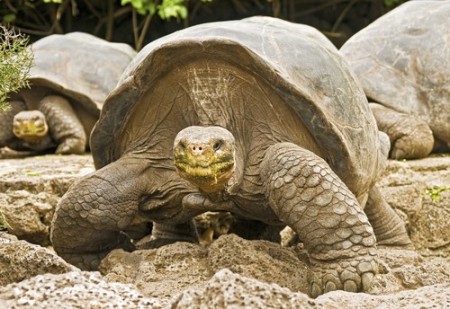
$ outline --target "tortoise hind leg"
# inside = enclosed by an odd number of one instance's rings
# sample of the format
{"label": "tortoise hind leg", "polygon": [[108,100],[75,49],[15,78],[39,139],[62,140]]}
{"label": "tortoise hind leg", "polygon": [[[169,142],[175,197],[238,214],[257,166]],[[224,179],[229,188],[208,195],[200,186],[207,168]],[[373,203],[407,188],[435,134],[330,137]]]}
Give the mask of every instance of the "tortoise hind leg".
{"label": "tortoise hind leg", "polygon": [[384,199],[378,187],[374,186],[370,191],[368,200],[364,210],[374,230],[377,239],[377,243],[381,245],[398,246],[408,246],[412,245],[411,241],[407,233],[404,223],[397,214]]}
{"label": "tortoise hind leg", "polygon": [[354,292],[367,290],[371,285],[374,276],[377,271],[376,252],[376,240],[367,217],[351,192],[332,170],[324,160],[313,153],[290,143],[281,143],[271,146],[267,151],[261,166],[261,177],[265,187],[268,200],[270,205],[281,221],[294,229],[302,240],[309,254],[311,266],[309,278],[310,294],[314,297],[329,291],[341,289]]}
{"label": "tortoise hind leg", "polygon": [[87,137],[83,126],[69,102],[69,101],[60,96],[52,95],[43,98],[40,102],[40,111],[44,113],[49,126],[52,137],[55,139],[58,145],[56,151],[59,154],[80,154],[85,151],[87,142]]}
{"label": "tortoise hind leg", "polygon": [[379,129],[388,135],[391,143],[390,157],[394,159],[409,159],[422,158],[428,156],[431,152],[433,150],[434,140],[433,134],[429,126],[424,120],[420,119],[413,115],[398,112],[376,103],[370,103],[369,105],[378,125]]}

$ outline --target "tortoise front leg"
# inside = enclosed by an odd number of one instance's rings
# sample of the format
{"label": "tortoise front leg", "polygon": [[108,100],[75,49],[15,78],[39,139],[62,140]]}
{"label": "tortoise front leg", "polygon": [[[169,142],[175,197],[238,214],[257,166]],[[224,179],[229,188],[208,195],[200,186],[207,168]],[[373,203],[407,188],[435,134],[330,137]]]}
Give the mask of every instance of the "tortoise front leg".
{"label": "tortoise front leg", "polygon": [[128,237],[122,232],[131,224],[138,214],[139,198],[144,193],[146,185],[145,176],[142,166],[142,160],[122,158],[89,175],[84,177],[74,184],[62,198],[56,208],[51,227],[51,241],[56,252],[70,263],[82,269],[96,270],[102,258],[114,248],[132,249],[133,247]]}
{"label": "tortoise front leg", "polygon": [[434,141],[433,133],[428,124],[423,120],[416,116],[396,111],[376,103],[370,103],[369,105],[378,125],[379,129],[388,135],[391,143],[390,157],[394,159],[409,159],[422,158],[428,156],[433,149]]}
{"label": "tortoise front leg", "polygon": [[311,264],[309,279],[311,296],[315,297],[323,293],[340,289],[353,292],[366,291],[371,285],[372,280],[377,271],[376,252],[376,240],[371,226],[365,214],[352,193],[333,171],[324,160],[311,152],[290,143],[280,143],[272,146],[267,150],[261,168],[261,175],[266,191],[266,195],[270,205],[281,221],[295,230],[304,244],[308,252]]}
{"label": "tortoise front leg", "polygon": [[51,135],[58,144],[56,151],[59,154],[80,154],[85,151],[87,143],[87,137],[84,129],[74,110],[68,100],[60,96],[52,95],[43,98],[40,103],[40,111],[44,113],[50,130]]}

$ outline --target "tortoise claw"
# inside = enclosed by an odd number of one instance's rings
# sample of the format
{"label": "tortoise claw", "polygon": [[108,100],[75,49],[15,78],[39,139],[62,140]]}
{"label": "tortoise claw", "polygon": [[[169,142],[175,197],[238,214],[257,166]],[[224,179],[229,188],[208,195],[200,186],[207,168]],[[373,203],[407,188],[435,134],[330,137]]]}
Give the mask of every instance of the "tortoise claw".
{"label": "tortoise claw", "polygon": [[316,261],[314,263],[310,270],[309,278],[310,290],[310,296],[314,298],[325,293],[336,290],[342,290],[350,292],[354,292],[367,291],[371,287],[375,273],[377,272],[377,264],[373,256],[361,256],[355,259],[342,259],[335,263]]}

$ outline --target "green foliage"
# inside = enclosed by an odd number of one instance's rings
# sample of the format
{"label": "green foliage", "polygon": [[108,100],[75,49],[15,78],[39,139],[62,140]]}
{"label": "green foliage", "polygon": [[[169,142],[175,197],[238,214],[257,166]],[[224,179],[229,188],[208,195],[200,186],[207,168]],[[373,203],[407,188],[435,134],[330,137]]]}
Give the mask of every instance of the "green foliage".
{"label": "green foliage", "polygon": [[188,14],[188,10],[185,4],[185,0],[163,0],[161,5],[158,6],[158,13],[161,19],[166,20],[167,20],[173,17],[177,19],[184,19],[186,18]]}
{"label": "green foliage", "polygon": [[138,13],[142,15],[153,15],[157,12],[161,19],[167,20],[173,17],[177,19],[184,19],[188,16],[188,11],[185,0],[162,0],[162,3],[158,0],[121,0],[121,5],[131,4]]}
{"label": "green foliage", "polygon": [[391,9],[407,1],[408,0],[384,0],[384,2],[385,6],[389,9]]}
{"label": "green foliage", "polygon": [[143,15],[149,14],[151,15],[155,14],[157,8],[157,4],[155,0],[121,0],[121,5],[125,5],[129,3],[130,3],[135,10],[140,14]]}
{"label": "green foliage", "polygon": [[432,202],[436,202],[440,200],[441,197],[440,194],[445,191],[450,190],[450,186],[445,186],[443,187],[436,187],[428,189],[425,191],[425,195],[427,195],[431,197]]}
{"label": "green foliage", "polygon": [[0,112],[6,110],[9,106],[7,102],[10,93],[12,93],[23,87],[28,86],[27,78],[32,62],[32,53],[27,47],[28,41],[28,37],[21,34],[16,34],[13,30],[9,30],[4,27],[0,26]]}

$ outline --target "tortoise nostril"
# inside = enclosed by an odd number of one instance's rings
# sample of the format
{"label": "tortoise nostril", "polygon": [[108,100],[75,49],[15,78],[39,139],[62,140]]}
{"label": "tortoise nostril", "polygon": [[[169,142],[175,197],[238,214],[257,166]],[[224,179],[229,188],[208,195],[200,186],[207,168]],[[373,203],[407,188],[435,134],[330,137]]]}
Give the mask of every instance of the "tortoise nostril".
{"label": "tortoise nostril", "polygon": [[204,149],[204,147],[200,145],[200,146],[198,145],[193,146],[191,147],[192,151],[192,153],[197,154],[202,154]]}

